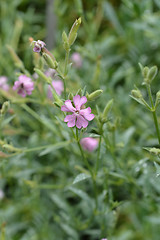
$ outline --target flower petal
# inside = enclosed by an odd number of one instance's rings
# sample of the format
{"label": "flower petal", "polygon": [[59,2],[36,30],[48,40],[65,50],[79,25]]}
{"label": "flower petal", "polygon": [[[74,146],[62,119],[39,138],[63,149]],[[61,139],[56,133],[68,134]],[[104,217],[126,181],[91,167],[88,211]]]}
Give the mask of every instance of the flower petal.
{"label": "flower petal", "polygon": [[91,109],[89,106],[88,108],[80,110],[80,114],[87,120],[89,121],[93,120],[95,116],[93,115],[95,114],[91,114]]}
{"label": "flower petal", "polygon": [[65,103],[66,104],[61,107],[61,111],[72,112],[74,112],[76,110],[73,106],[71,102],[71,100],[66,100]]}
{"label": "flower petal", "polygon": [[86,128],[88,126],[88,122],[83,116],[79,115],[77,115],[76,127],[80,129],[81,127]]}
{"label": "flower petal", "polygon": [[87,98],[84,96],[80,97],[79,95],[76,95],[73,99],[74,104],[77,110],[80,110],[81,106],[87,102]]}
{"label": "flower petal", "polygon": [[74,114],[70,115],[67,115],[64,120],[64,122],[67,122],[72,121],[76,119],[76,115]]}

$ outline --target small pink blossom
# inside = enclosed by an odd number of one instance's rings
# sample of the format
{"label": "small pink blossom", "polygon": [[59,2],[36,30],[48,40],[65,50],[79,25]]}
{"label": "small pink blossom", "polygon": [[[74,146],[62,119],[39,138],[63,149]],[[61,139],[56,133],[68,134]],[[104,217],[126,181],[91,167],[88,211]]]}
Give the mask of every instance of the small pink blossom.
{"label": "small pink blossom", "polygon": [[103,240],[107,240],[107,238],[102,238],[104,239],[100,239]]}
{"label": "small pink blossom", "polygon": [[42,51],[40,50],[46,46],[46,45],[43,41],[39,40],[31,42],[34,43],[34,47],[33,50],[34,52],[38,52],[38,53]]}
{"label": "small pink blossom", "polygon": [[7,84],[8,78],[5,76],[0,76],[0,89],[5,90],[3,91],[8,91],[9,89],[9,85]]}
{"label": "small pink blossom", "polygon": [[98,146],[98,140],[94,138],[90,137],[85,137],[87,138],[82,138],[80,141],[80,143],[84,150],[86,150],[90,152],[94,151]]}
{"label": "small pink blossom", "polygon": [[73,60],[73,65],[77,68],[81,68],[82,66],[82,60],[81,56],[78,52],[74,52],[71,57],[72,62]]}
{"label": "small pink blossom", "polygon": [[34,84],[31,78],[30,78],[25,75],[20,75],[17,82],[16,80],[13,87],[13,90],[16,90],[14,91],[18,90],[17,93],[23,97],[26,97],[26,95],[31,95],[31,94],[34,89]]}
{"label": "small pink blossom", "polygon": [[91,108],[89,107],[85,109],[84,106],[84,105],[87,101],[87,99],[85,96],[79,97],[81,96],[77,95],[73,97],[73,101],[74,105],[73,107],[71,100],[66,100],[65,103],[66,104],[61,107],[61,110],[66,112],[70,112],[73,114],[65,116],[64,122],[67,122],[68,127],[73,127],[76,125],[77,128],[81,129],[82,127],[85,128],[88,126],[88,121],[90,121],[94,119],[94,114],[91,114]]}
{"label": "small pink blossom", "polygon": [[[61,95],[64,89],[64,86],[62,81],[60,80],[54,80],[53,79],[52,84],[55,90],[58,95]],[[50,87],[49,85],[47,94],[48,98],[52,100],[53,97],[51,85]]]}

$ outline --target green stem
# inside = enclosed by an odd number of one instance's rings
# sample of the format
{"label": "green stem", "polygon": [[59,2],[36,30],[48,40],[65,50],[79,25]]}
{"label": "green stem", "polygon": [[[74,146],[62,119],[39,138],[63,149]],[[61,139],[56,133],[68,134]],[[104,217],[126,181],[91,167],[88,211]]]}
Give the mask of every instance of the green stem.
{"label": "green stem", "polygon": [[68,70],[68,64],[69,58],[69,54],[70,48],[67,52],[66,50],[65,60],[64,73],[63,81],[64,85],[64,94],[66,100],[66,77]]}
{"label": "green stem", "polygon": [[81,153],[82,158],[85,164],[89,170],[90,172],[93,184],[94,191],[95,197],[95,203],[96,207],[95,210],[96,210],[98,206],[97,193],[97,188],[95,178],[90,165],[85,156],[81,146],[80,144],[79,133],[78,135],[78,130],[76,127],[76,137],[77,143]]}
{"label": "green stem", "polygon": [[96,176],[99,168],[100,154],[101,146],[102,136],[100,136],[98,148],[97,158],[96,165],[96,169],[95,174]]}
{"label": "green stem", "polygon": [[152,95],[151,88],[149,84],[147,86],[148,93],[150,100],[152,108],[152,113],[153,117],[156,130],[159,143],[160,145],[160,134],[159,130],[157,117],[155,108]]}

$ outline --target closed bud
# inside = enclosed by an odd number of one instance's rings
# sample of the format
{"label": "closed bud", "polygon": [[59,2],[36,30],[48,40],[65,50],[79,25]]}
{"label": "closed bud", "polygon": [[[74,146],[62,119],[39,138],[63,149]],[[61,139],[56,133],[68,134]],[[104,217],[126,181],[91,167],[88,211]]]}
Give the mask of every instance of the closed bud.
{"label": "closed bud", "polygon": [[143,98],[142,94],[140,90],[132,90],[131,93],[134,98],[141,99]]}
{"label": "closed bud", "polygon": [[58,63],[50,57],[47,53],[44,53],[42,54],[46,62],[50,68],[55,69],[58,67]]}
{"label": "closed bud", "polygon": [[1,115],[3,115],[9,110],[10,106],[10,102],[8,101],[7,101],[3,103],[2,108],[0,111]]}
{"label": "closed bud", "polygon": [[158,70],[157,66],[154,66],[150,68],[148,73],[147,78],[149,79],[150,83],[151,83],[157,74]]}
{"label": "closed bud", "polygon": [[100,96],[103,91],[103,90],[100,89],[95,91],[90,94],[86,93],[88,94],[86,96],[88,101],[90,101],[94,100],[98,97]]}
{"label": "closed bud", "polygon": [[105,119],[106,119],[108,114],[112,107],[113,103],[113,99],[111,99],[106,105],[106,106],[103,112],[102,118]]}
{"label": "closed bud", "polygon": [[156,97],[159,101],[160,99],[160,89],[156,94]]}
{"label": "closed bud", "polygon": [[82,96],[83,95],[81,87],[77,92],[76,95],[78,95]]}
{"label": "closed bud", "polygon": [[68,95],[68,99],[71,100],[73,100],[73,96],[74,97],[72,93],[69,93]]}
{"label": "closed bud", "polygon": [[67,35],[65,31],[64,30],[62,34],[63,46],[66,51],[70,50],[69,49],[69,43]]}
{"label": "closed bud", "polygon": [[68,39],[69,46],[71,46],[75,41],[77,36],[77,32],[79,27],[81,23],[81,18],[79,18],[79,19],[75,21],[71,29],[69,34]]}
{"label": "closed bud", "polygon": [[145,66],[142,71],[142,74],[144,78],[147,78],[149,70],[150,69],[146,66]]}

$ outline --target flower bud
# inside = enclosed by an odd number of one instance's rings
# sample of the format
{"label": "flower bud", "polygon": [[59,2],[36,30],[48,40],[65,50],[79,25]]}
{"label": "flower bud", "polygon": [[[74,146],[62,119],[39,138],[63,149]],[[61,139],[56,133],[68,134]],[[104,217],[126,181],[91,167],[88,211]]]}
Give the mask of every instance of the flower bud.
{"label": "flower bud", "polygon": [[144,78],[147,78],[149,70],[150,69],[146,66],[145,66],[142,71],[142,74]]}
{"label": "flower bud", "polygon": [[76,95],[78,95],[82,96],[83,95],[81,87],[77,92]]}
{"label": "flower bud", "polygon": [[156,97],[159,101],[160,97],[160,89],[156,94]]}
{"label": "flower bud", "polygon": [[71,100],[73,100],[74,95],[71,93],[68,94],[68,99]]}
{"label": "flower bud", "polygon": [[86,98],[87,96],[87,100],[90,101],[94,100],[98,97],[100,96],[103,91],[104,90],[99,89],[95,91],[90,94],[87,93]]}
{"label": "flower bud", "polygon": [[56,61],[52,61],[54,60],[46,53],[44,53],[42,54],[46,62],[50,68],[55,69],[58,67],[58,63]]}
{"label": "flower bud", "polygon": [[107,103],[102,115],[102,119],[106,119],[108,114],[112,107],[113,103],[113,99],[112,99]]}
{"label": "flower bud", "polygon": [[2,108],[0,111],[1,115],[3,115],[7,112],[10,107],[10,103],[11,102],[7,101],[3,103]]}
{"label": "flower bud", "polygon": [[77,18],[73,25],[71,29],[69,34],[68,39],[69,46],[71,46],[75,41],[77,36],[77,32],[79,27],[81,23],[81,19],[80,17],[77,21]]}
{"label": "flower bud", "polygon": [[63,46],[66,51],[70,50],[69,49],[69,44],[67,35],[65,31],[64,30],[62,34]]}
{"label": "flower bud", "polygon": [[150,83],[151,83],[157,74],[158,70],[157,66],[154,66],[150,68],[148,73],[147,78],[149,79]]}
{"label": "flower bud", "polygon": [[158,148],[150,148],[149,151],[151,153],[159,156],[160,154],[160,149]]}
{"label": "flower bud", "polygon": [[142,94],[140,90],[132,90],[131,93],[134,98],[141,99],[143,98]]}

